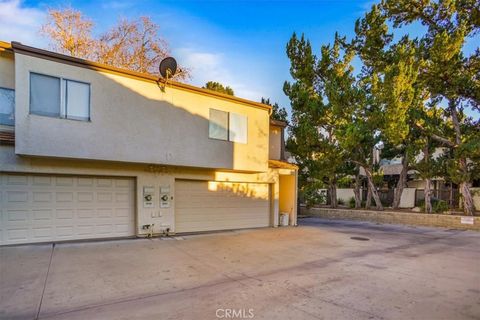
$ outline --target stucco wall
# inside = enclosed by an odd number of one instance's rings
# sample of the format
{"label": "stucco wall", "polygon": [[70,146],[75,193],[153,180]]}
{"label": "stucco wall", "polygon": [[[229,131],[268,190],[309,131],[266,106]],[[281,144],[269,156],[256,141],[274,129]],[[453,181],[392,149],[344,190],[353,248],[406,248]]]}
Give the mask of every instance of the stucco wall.
{"label": "stucco wall", "polygon": [[415,202],[416,188],[404,188],[402,192],[402,193],[399,206],[401,208],[411,208],[415,207]]}
{"label": "stucco wall", "polygon": [[477,211],[480,211],[480,188],[470,188],[473,199],[473,202],[475,207]]}
{"label": "stucco wall", "polygon": [[336,193],[337,191],[337,200],[342,199],[347,206],[350,200],[350,199],[355,197],[353,189],[349,188],[337,188]]}
{"label": "stucco wall", "polygon": [[[158,192],[161,186],[169,186],[171,195],[175,195],[175,179],[190,179],[241,182],[255,182],[270,183],[272,191],[271,211],[273,220],[278,226],[279,196],[279,169],[270,169],[264,173],[241,173],[229,172],[207,169],[195,169],[179,167],[162,166],[101,161],[92,161],[46,158],[18,156],[14,151],[14,147],[8,146],[0,146],[0,172],[7,172],[41,174],[93,175],[98,176],[117,176],[134,177],[136,181],[136,214],[137,234],[141,235],[147,233],[140,227],[145,224],[155,224],[155,232],[159,232],[168,227],[175,232],[175,198],[171,203],[170,208],[160,209],[158,203],[158,197],[156,207],[151,209],[143,207],[143,186],[153,186]],[[155,217],[152,218],[152,212]],[[161,213],[161,217],[157,216]]]}
{"label": "stucco wall", "polygon": [[293,175],[279,175],[279,186],[280,190],[279,195],[279,209],[280,213],[289,213],[289,220],[291,225],[296,225],[295,217],[296,211],[296,201],[297,197],[296,190],[296,177],[293,173]]}
{"label": "stucco wall", "polygon": [[16,88],[15,87],[15,68],[14,64],[13,55],[11,52],[4,51],[0,51],[0,87],[12,89]]}
{"label": "stucco wall", "polygon": [[282,128],[275,126],[270,126],[269,145],[269,159],[278,160],[282,159],[281,158],[281,144]]}
{"label": "stucco wall", "polygon": [[[145,163],[266,172],[268,167],[269,119],[268,110],[253,107],[239,103],[170,87],[163,90],[155,83],[104,72],[100,72],[16,53],[15,57],[16,119],[16,154],[67,158],[90,159]],[[91,84],[91,122],[60,119],[29,114],[29,75],[30,71],[87,82]],[[243,144],[211,139],[208,137],[209,115],[210,108],[241,114],[248,117],[248,144]]]}

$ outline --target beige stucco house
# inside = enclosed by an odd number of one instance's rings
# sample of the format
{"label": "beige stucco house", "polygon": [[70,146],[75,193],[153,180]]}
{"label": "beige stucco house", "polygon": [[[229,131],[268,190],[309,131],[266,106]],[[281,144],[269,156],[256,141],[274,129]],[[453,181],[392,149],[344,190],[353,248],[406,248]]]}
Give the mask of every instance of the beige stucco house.
{"label": "beige stucco house", "polygon": [[283,123],[270,120],[271,108],[265,105],[175,82],[164,83],[152,76],[123,70],[15,43],[0,43],[0,245],[85,239],[127,237],[279,226],[279,213],[289,213],[289,225],[297,225],[296,201],[297,168],[283,160]]}

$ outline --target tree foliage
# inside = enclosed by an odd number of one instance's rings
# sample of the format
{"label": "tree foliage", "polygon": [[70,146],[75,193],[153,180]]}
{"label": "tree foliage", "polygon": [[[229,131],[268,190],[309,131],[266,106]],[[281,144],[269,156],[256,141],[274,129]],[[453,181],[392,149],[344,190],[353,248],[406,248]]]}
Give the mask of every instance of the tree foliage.
{"label": "tree foliage", "polygon": [[285,108],[279,106],[276,102],[272,104],[269,98],[266,98],[262,97],[260,103],[268,105],[272,107],[272,111],[271,118],[272,119],[285,122],[288,123],[288,114]]}
{"label": "tree foliage", "polygon": [[[47,17],[47,21],[41,28],[41,33],[50,39],[50,48],[54,51],[75,57],[94,61],[116,67],[143,73],[159,75],[158,67],[161,60],[169,55],[169,48],[166,40],[158,35],[159,26],[148,17],[142,17],[133,20],[121,19],[109,30],[96,37],[93,34],[94,22],[75,9],[69,7],[62,9],[49,9]],[[189,69],[180,67],[174,77],[176,79],[189,79]]]}
{"label": "tree foliage", "polygon": [[212,81],[208,81],[202,88],[218,92],[229,95],[234,96],[234,92],[232,88],[228,86],[224,86],[224,85],[218,82]]}
{"label": "tree foliage", "polygon": [[[300,39],[294,33],[287,46],[287,54],[291,63],[290,73],[295,82],[285,83],[284,90],[292,104],[292,123],[288,147],[300,164],[306,188],[321,180],[331,188],[342,175],[358,176],[360,167],[366,177],[366,183],[378,209],[382,208],[376,189],[375,179],[382,175],[374,156],[375,149],[382,148],[383,157],[402,158],[402,172],[396,183],[394,207],[398,206],[403,189],[406,185],[408,170],[416,169],[420,177],[428,182],[439,174],[459,185],[465,213],[471,215],[474,209],[468,184],[479,175],[480,123],[464,115],[465,107],[479,112],[480,80],[480,49],[469,56],[464,56],[463,46],[467,38],[478,34],[480,21],[478,1],[473,0],[457,1],[433,1],[385,0],[372,6],[371,10],[355,23],[355,36],[350,42],[336,34],[333,44],[322,45],[320,59],[313,54],[310,43],[303,35]],[[404,33],[397,41],[395,36],[401,27],[411,23],[420,23],[426,26],[426,32],[415,39]],[[444,156],[437,159],[432,157],[433,150],[440,147],[448,149]],[[352,62],[355,57],[361,61],[361,70],[354,72]],[[425,209],[431,210],[428,202]]]}
{"label": "tree foliage", "polygon": [[428,127],[417,125],[429,138],[452,150],[453,154],[453,161],[451,165],[455,172],[452,176],[459,184],[465,213],[471,215],[474,210],[472,196],[469,188],[475,168],[469,165],[470,159],[475,158],[475,151],[470,147],[479,144],[480,139],[478,123],[465,116],[464,109],[469,108],[480,112],[480,52],[478,48],[474,53],[466,58],[463,49],[466,39],[475,35],[480,31],[480,7],[477,0],[451,1],[444,0],[419,2],[404,0],[385,0],[382,4],[384,15],[392,21],[395,27],[400,27],[407,24],[420,23],[426,27],[427,31],[419,38],[419,48],[423,61],[418,77],[422,87],[427,89],[433,101],[445,101],[448,105],[444,111],[444,115],[448,120],[453,130],[442,130],[444,126]]}

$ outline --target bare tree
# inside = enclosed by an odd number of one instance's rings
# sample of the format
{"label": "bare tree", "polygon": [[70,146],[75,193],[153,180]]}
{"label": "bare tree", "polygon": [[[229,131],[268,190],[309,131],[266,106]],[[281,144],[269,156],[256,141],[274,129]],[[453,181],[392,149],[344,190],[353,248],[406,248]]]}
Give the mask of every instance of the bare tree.
{"label": "bare tree", "polygon": [[[50,48],[55,51],[76,57],[95,61],[116,67],[149,74],[158,75],[158,67],[161,60],[169,55],[169,47],[167,42],[158,35],[159,26],[148,17],[143,17],[133,20],[121,19],[108,31],[96,38],[92,36],[93,22],[84,16],[81,12],[71,8],[67,8],[59,10],[49,9],[46,24],[42,26],[41,33],[47,36],[50,40]],[[190,70],[180,67],[174,78],[178,80],[184,80],[190,78]]]}
{"label": "bare tree", "polygon": [[49,47],[54,51],[80,58],[89,59],[93,57],[92,47],[94,46],[95,41],[92,37],[91,33],[93,25],[93,22],[85,17],[81,12],[72,8],[66,8],[62,10],[56,10],[50,9],[48,12],[47,22],[42,26],[40,32],[50,38],[50,42]]}

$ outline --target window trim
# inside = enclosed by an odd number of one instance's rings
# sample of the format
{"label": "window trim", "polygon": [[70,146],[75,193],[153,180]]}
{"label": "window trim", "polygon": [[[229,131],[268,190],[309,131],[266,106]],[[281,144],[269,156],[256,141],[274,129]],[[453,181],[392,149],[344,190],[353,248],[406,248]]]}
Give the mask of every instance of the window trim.
{"label": "window trim", "polygon": [[[61,118],[62,97],[61,78],[47,74],[43,74],[36,72],[29,71],[29,112],[30,116],[32,114],[38,116],[53,118]],[[60,105],[59,113],[59,117],[56,117],[43,114],[40,114],[32,112],[32,74],[57,79],[59,80],[60,93],[59,100],[59,107]]]}
{"label": "window trim", "polygon": [[14,100],[13,103],[13,116],[14,114],[13,124],[6,124],[0,123],[0,126],[4,126],[13,127],[15,126],[15,111],[16,107],[15,94],[15,89],[4,87],[0,86],[0,90],[4,90],[13,91]]}
{"label": "window trim", "polygon": [[[90,122],[91,120],[91,83],[65,78],[61,78],[62,82],[63,80],[65,84],[65,90],[64,88],[65,94],[64,102],[65,112],[65,119],[79,121]],[[84,119],[80,119],[70,118],[68,116],[68,85],[67,85],[69,81],[72,82],[88,85],[88,118]]]}
{"label": "window trim", "polygon": [[[209,108],[209,117],[208,122],[209,120],[209,127],[210,125],[210,110],[214,110],[223,112],[227,114],[227,138],[225,139],[215,138],[210,136],[210,133],[208,133],[208,138],[213,140],[220,141],[224,141],[233,143],[244,144],[248,144],[249,137],[248,132],[249,123],[248,119],[249,117],[245,114],[227,111],[214,108]],[[232,114],[236,114],[245,117],[246,121],[246,133],[245,131],[246,138],[246,142],[239,142],[231,140],[230,131],[230,115]]]}
{"label": "window trim", "polygon": [[227,135],[226,139],[217,138],[213,137],[210,136],[210,131],[208,134],[208,138],[213,140],[220,141],[230,141],[229,138],[229,129],[230,125],[229,118],[229,112],[227,111],[217,109],[213,108],[209,108],[209,132],[210,130],[210,120],[211,122],[210,115],[210,111],[213,110],[222,112],[227,114],[226,121],[227,119],[226,135]]}
{"label": "window trim", "polygon": [[[228,136],[228,140],[235,143],[244,144],[248,144],[248,117],[247,115],[233,112],[229,112],[228,123],[229,121]],[[245,133],[245,142],[231,140],[230,132],[232,131],[230,125],[230,118],[232,114],[240,116],[245,118],[245,126],[246,124]]]}
{"label": "window trim", "polygon": [[[63,77],[46,74],[34,71],[29,71],[29,115],[45,117],[57,119],[86,122],[91,122],[91,83]],[[58,117],[51,116],[34,113],[33,114],[31,109],[32,103],[32,86],[31,75],[33,74],[48,77],[60,80],[60,95],[59,100],[60,108]],[[80,83],[88,85],[89,89],[88,102],[88,118],[82,119],[69,118],[67,110],[67,93],[68,95],[67,83],[68,81]],[[62,111],[64,111],[64,115],[62,117]]]}

